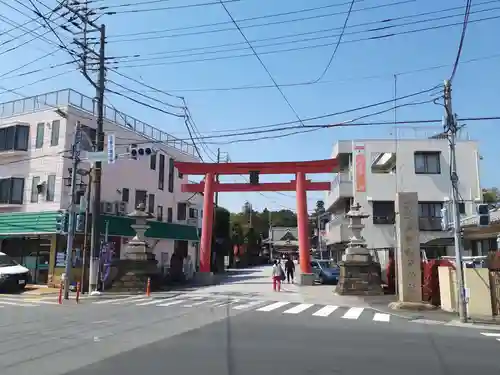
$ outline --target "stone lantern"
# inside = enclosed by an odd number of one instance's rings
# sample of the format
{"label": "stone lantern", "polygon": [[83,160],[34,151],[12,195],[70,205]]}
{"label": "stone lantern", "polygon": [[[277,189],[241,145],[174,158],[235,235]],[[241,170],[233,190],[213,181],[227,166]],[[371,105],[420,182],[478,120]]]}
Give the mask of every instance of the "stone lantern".
{"label": "stone lantern", "polygon": [[361,207],[358,203],[352,205],[350,210],[346,215],[350,222],[349,229],[353,232],[346,250],[343,259],[339,264],[340,268],[340,277],[336,289],[336,293],[344,295],[379,295],[383,294],[381,282],[381,273],[380,264],[374,261],[367,247],[366,242],[361,233],[365,226],[362,221],[371,216],[361,211]]}
{"label": "stone lantern", "polygon": [[151,227],[148,223],[153,217],[150,213],[146,212],[144,203],[140,203],[135,210],[128,214],[127,217],[135,220],[135,223],[130,226],[136,233],[132,240],[129,241],[127,245],[126,255],[126,259],[135,260],[154,260],[155,258],[154,254],[150,251],[148,251],[148,246],[146,241],[145,232]]}

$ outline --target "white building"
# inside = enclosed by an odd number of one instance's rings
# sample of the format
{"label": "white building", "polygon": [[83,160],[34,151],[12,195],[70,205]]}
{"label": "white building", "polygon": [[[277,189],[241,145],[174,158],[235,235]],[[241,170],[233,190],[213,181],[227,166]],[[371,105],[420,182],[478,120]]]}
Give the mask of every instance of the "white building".
{"label": "white building", "polygon": [[[26,264],[35,262],[37,278],[41,282],[48,278],[43,274],[56,275],[61,271],[58,259],[64,251],[64,236],[55,236],[57,210],[69,208],[69,179],[72,160],[69,158],[77,121],[88,135],[82,144],[88,147],[87,138],[94,141],[96,128],[95,105],[92,99],[71,90],[64,90],[0,104],[0,235],[3,239],[2,249]],[[124,154],[131,145],[135,144],[139,147],[153,147],[157,152],[137,159],[120,158],[113,164],[103,164],[101,197],[103,218],[101,233],[107,228],[110,237],[120,249],[134,233],[130,227],[130,220],[124,216],[135,209],[140,202],[145,202],[148,211],[155,216],[146,235],[151,238],[160,266],[167,265],[175,248],[181,251],[190,253],[193,260],[197,261],[197,247],[202,203],[200,194],[181,193],[181,184],[188,181],[173,166],[174,160],[189,161],[198,161],[193,146],[123,113],[106,106],[105,110],[104,133],[115,133],[117,154]],[[83,194],[88,182],[88,176],[78,176]],[[76,252],[80,254],[83,240],[76,240]],[[91,165],[84,161],[79,168],[89,170]],[[16,248],[28,249],[21,253]]]}
{"label": "white building", "polygon": [[[396,241],[395,236],[395,198],[397,192],[417,192],[419,200],[420,244],[429,257],[450,254],[453,242],[449,233],[441,231],[441,211],[444,202],[451,198],[449,142],[440,135],[432,138],[418,139],[339,141],[334,147],[332,157],[339,159],[341,171],[334,178],[331,190],[326,194],[325,207],[332,215],[326,227],[326,241],[330,248],[342,250],[351,235],[345,215],[353,201],[362,205],[362,210],[371,216],[363,222],[366,226],[363,233],[369,248],[378,250],[379,258],[386,258],[388,250],[394,249]],[[474,212],[474,201],[481,198],[479,178],[479,158],[477,142],[460,139],[457,143],[457,171],[460,179],[459,190],[463,201],[460,205],[460,213],[466,217]]]}

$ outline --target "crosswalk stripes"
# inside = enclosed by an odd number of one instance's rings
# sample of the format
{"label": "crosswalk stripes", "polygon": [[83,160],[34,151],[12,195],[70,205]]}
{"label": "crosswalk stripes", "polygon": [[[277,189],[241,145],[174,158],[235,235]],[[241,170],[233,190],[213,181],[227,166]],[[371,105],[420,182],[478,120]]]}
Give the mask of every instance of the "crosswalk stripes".
{"label": "crosswalk stripes", "polygon": [[38,307],[42,305],[56,305],[58,304],[55,300],[41,299],[26,298],[14,297],[5,297],[1,296],[0,299],[0,307]]}
{"label": "crosswalk stripes", "polygon": [[326,318],[330,317],[353,321],[364,319],[369,316],[371,321],[378,323],[390,323],[391,319],[391,315],[387,313],[379,312],[363,307],[344,307],[332,305],[324,305],[309,303],[301,303],[285,301],[276,301],[256,300],[255,298],[245,297],[232,298],[227,296],[184,294],[178,294],[172,295],[165,295],[152,297],[138,296],[121,297],[110,300],[94,301],[93,304],[130,305],[140,307],[187,308],[205,307],[214,309],[219,308],[227,308],[231,310],[248,311],[255,311],[259,313],[271,313],[295,316],[300,315],[308,315],[317,318]]}
{"label": "crosswalk stripes", "polygon": [[500,333],[486,332],[481,332],[481,336],[482,335],[486,337],[489,337],[496,338],[496,340],[500,342]]}

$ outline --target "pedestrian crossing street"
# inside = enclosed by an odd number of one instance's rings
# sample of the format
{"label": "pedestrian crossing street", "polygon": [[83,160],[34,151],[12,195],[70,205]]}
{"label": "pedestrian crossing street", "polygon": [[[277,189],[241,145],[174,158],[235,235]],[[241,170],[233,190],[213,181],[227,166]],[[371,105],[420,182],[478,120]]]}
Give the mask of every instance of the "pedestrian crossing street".
{"label": "pedestrian crossing street", "polygon": [[351,320],[368,319],[375,322],[389,323],[391,319],[391,315],[386,313],[381,313],[369,308],[359,307],[345,307],[330,305],[323,305],[282,301],[277,302],[247,298],[236,298],[221,296],[216,297],[185,294],[170,297],[156,298],[141,296],[133,296],[95,301],[91,303],[98,305],[124,305],[142,307],[148,306],[152,307],[165,308],[173,307],[180,308],[194,308],[199,307],[224,308],[239,311],[254,311],[258,313],[277,313],[285,315],[306,315],[318,318],[326,318],[331,317],[346,320]]}
{"label": "pedestrian crossing street", "polygon": [[491,339],[496,339],[500,344],[500,332],[496,331],[498,332],[481,332],[481,335],[487,337]]}

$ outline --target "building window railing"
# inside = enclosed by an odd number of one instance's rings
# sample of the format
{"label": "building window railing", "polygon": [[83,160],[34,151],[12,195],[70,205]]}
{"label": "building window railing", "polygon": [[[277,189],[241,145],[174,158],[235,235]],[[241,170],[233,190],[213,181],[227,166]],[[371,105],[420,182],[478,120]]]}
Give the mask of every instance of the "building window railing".
{"label": "building window railing", "polygon": [[332,182],[332,187],[335,186],[339,185],[341,183],[351,183],[352,181],[352,173],[350,172],[339,172],[335,177]]}

